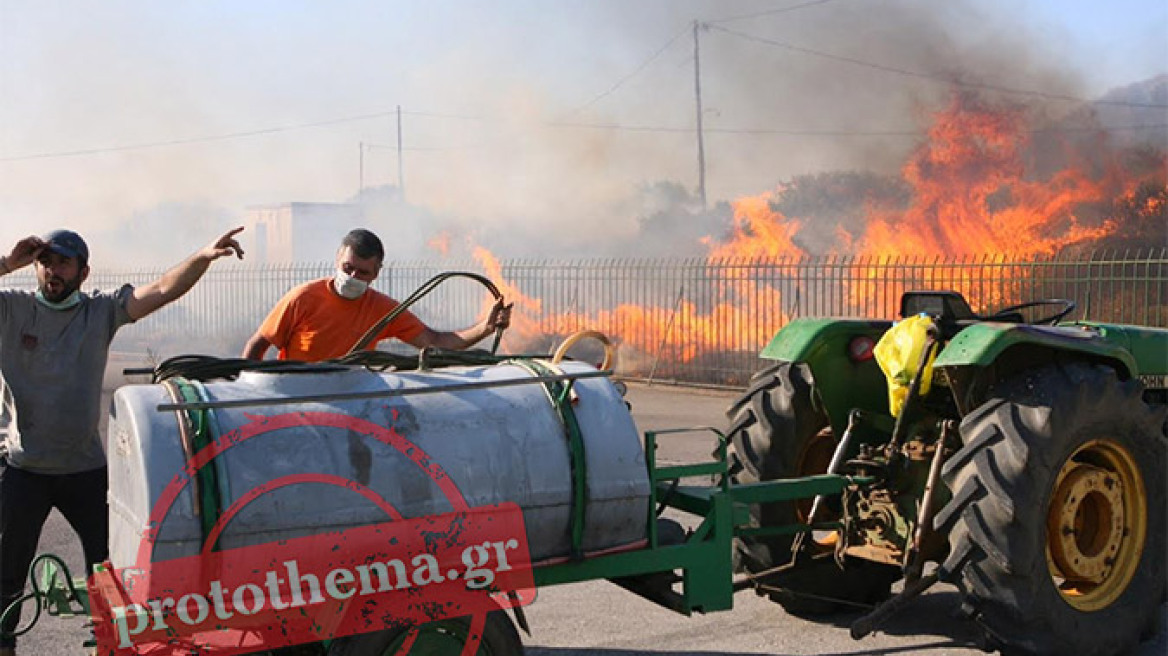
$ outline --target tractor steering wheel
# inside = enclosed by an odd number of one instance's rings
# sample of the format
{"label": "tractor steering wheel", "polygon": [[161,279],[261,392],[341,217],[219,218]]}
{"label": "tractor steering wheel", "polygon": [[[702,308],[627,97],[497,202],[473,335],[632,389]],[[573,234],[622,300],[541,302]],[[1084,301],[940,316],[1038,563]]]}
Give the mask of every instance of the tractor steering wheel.
{"label": "tractor steering wheel", "polygon": [[1043,299],[1009,306],[998,310],[985,318],[986,320],[1007,319],[1009,315],[1028,308],[1052,305],[1059,306],[1059,310],[1053,314],[1026,323],[1037,325],[1049,324],[1054,325],[1075,310],[1077,306],[1074,300],[1060,299]]}

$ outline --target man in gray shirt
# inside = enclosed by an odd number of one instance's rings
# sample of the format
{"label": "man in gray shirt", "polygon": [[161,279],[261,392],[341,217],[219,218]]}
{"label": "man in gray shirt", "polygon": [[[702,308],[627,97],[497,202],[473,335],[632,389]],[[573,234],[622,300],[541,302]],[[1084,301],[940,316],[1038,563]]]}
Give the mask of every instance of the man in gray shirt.
{"label": "man in gray shirt", "polygon": [[[199,280],[213,260],[233,254],[241,258],[243,252],[234,236],[243,229],[235,228],[175,266],[157,280],[137,288],[125,285],[112,294],[96,291],[81,295],[79,288],[89,274],[89,250],[82,237],[69,230],[56,230],[43,238],[32,236],[19,241],[0,261],[0,277],[33,263],[37,279],[37,291],[0,290],[0,611],[23,594],[25,579],[48,514],[55,506],[80,536],[88,569],[108,558],[107,468],[99,433],[101,387],[110,344],[119,327],[141,318],[182,296]],[[0,656],[13,656],[18,613],[12,613],[0,629]]]}

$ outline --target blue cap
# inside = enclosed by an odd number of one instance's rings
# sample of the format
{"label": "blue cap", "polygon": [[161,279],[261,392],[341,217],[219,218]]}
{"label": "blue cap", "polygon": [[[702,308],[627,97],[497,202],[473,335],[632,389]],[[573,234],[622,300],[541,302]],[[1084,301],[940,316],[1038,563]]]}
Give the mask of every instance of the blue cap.
{"label": "blue cap", "polygon": [[83,264],[87,263],[89,255],[89,250],[84,240],[75,232],[64,229],[59,229],[51,232],[43,238],[46,248],[65,257],[76,258]]}

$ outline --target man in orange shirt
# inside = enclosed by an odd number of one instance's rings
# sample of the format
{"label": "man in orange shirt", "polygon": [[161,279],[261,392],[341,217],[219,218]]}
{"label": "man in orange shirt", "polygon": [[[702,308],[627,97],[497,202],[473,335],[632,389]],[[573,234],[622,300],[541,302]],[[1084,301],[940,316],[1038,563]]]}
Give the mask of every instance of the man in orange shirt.
{"label": "man in orange shirt", "polygon": [[[346,354],[373,325],[399,305],[394,299],[369,287],[379,273],[384,256],[383,244],[374,233],[364,229],[354,229],[344,237],[336,259],[337,270],[333,278],[318,279],[298,286],[290,291],[280,300],[244,347],[243,358],[262,360],[271,346],[277,347],[279,359],[317,361],[339,357]],[[395,338],[419,348],[430,346],[453,350],[467,349],[499,328],[507,328],[511,309],[500,300],[484,320],[473,326],[460,331],[434,331],[407,310],[384,328],[366,348],[371,350],[379,340]]]}

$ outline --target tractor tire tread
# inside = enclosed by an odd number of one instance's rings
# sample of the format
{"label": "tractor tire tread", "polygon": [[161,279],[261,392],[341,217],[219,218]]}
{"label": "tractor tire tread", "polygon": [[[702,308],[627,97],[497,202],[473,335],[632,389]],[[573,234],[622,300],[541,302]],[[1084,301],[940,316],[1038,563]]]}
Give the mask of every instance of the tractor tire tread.
{"label": "tractor tire tread", "polygon": [[[936,526],[950,535],[950,550],[943,567],[957,585],[989,641],[1001,644],[1003,653],[1044,654],[1074,653],[1089,656],[1111,656],[1129,650],[1157,619],[1165,592],[1164,449],[1162,412],[1144,404],[1138,382],[1120,381],[1112,368],[1071,362],[1031,371],[1001,384],[993,393],[994,398],[962,420],[961,432],[965,445],[947,463],[941,475],[954,496],[936,517]],[[1061,599],[1048,570],[1045,539],[1047,496],[1065,457],[1092,437],[1096,425],[1133,452],[1145,484],[1149,531],[1137,572],[1116,601],[1092,614],[1097,616],[1088,621]]]}

